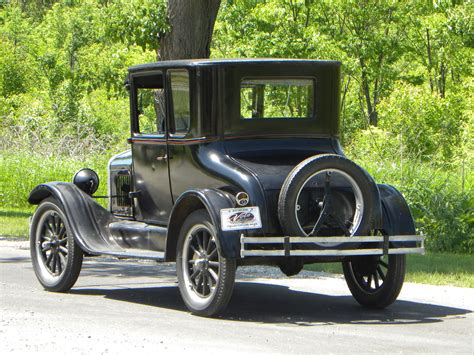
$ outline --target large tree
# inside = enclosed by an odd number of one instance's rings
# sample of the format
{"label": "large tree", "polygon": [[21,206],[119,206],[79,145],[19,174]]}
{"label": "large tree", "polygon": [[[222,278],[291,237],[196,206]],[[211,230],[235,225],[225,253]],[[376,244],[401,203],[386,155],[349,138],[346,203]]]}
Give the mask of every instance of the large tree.
{"label": "large tree", "polygon": [[160,37],[160,43],[158,51],[158,60],[182,59],[203,58],[209,58],[210,54],[210,45],[215,22],[221,0],[168,0],[167,11],[168,19],[170,27],[168,31]]}
{"label": "large tree", "polygon": [[139,45],[144,49],[156,51],[158,60],[169,60],[199,58],[209,58],[211,41],[217,14],[222,0],[116,0],[107,6],[108,23],[106,31],[113,40],[125,42],[131,45]]}

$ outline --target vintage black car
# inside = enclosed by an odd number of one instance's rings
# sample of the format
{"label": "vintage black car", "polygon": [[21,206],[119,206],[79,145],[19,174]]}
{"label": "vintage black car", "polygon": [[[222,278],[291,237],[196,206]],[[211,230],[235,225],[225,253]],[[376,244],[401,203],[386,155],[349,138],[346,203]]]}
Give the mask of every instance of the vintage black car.
{"label": "vintage black car", "polygon": [[131,120],[130,149],[111,158],[108,169],[108,210],[100,206],[93,195],[98,187],[98,176],[89,169],[79,170],[72,182],[52,182],[39,185],[30,194],[29,203],[39,205],[32,219],[30,232],[32,261],[37,277],[47,291],[67,291],[73,286],[80,272],[83,256],[110,255],[125,258],[141,258],[175,262],[181,295],[189,310],[197,315],[212,316],[222,311],[231,299],[237,265],[261,264],[277,266],[288,276],[297,274],[305,264],[324,262],[342,262],[345,277],[350,290],[357,301],[364,306],[382,308],[394,302],[402,288],[405,272],[405,253],[423,253],[423,237],[415,235],[414,222],[404,198],[393,186],[377,184],[365,170],[345,157],[339,143],[340,63],[335,61],[265,59],[261,60],[184,60],[152,63],[130,67],[126,85],[130,93]]}

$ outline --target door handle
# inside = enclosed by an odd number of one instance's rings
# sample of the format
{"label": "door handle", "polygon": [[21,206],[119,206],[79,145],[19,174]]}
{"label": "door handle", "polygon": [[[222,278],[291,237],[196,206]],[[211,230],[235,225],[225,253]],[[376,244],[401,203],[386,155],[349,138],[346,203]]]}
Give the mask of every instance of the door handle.
{"label": "door handle", "polygon": [[156,160],[159,161],[164,161],[168,160],[168,157],[166,153],[164,156],[160,156],[156,157]]}
{"label": "door handle", "polygon": [[129,194],[129,198],[133,199],[137,198],[141,195],[141,191],[140,190],[138,191],[130,191]]}

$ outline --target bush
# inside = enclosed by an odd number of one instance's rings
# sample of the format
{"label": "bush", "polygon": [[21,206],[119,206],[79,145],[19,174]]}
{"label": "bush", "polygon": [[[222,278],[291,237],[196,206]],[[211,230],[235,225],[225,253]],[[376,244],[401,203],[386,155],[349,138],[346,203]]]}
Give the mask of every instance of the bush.
{"label": "bush", "polygon": [[367,169],[374,177],[378,183],[387,183],[395,186],[402,192],[410,207],[414,218],[418,233],[422,233],[427,236],[426,247],[430,251],[465,252],[472,253],[474,249],[474,219],[473,215],[474,193],[472,182],[465,181],[465,186],[463,191],[460,175],[452,171],[446,171],[418,162],[406,162],[403,168],[388,160],[381,160],[372,156],[373,160],[369,157],[362,159],[355,159],[359,164]]}
{"label": "bush", "polygon": [[463,192],[449,181],[448,174],[440,174],[433,170],[429,170],[424,173],[422,178],[415,178],[409,182],[411,183],[402,189],[410,205],[414,216],[416,220],[418,230],[428,236],[426,247],[431,251],[465,252],[472,253],[474,250],[474,239],[473,230],[474,224],[473,211],[474,196],[472,188],[470,190]]}
{"label": "bush", "polygon": [[381,143],[384,147],[395,146],[401,148],[397,150],[410,160],[415,160],[435,162],[437,166],[446,167],[456,164],[456,158],[466,154],[464,136],[468,126],[470,114],[468,108],[470,104],[469,95],[465,96],[461,89],[457,94],[451,94],[443,99],[424,88],[398,84],[388,99],[379,104],[380,120],[379,128],[391,133],[392,138]]}
{"label": "bush", "polygon": [[411,209],[418,232],[427,235],[426,248],[431,251],[467,252],[472,253],[474,249],[474,235],[473,231],[474,223],[474,188],[471,166],[466,162],[452,163],[440,167],[438,162],[433,163],[414,159],[403,155],[403,143],[391,134],[380,129],[362,130],[347,148],[346,153],[355,161],[368,170],[378,183],[387,183],[395,186],[403,193]]}

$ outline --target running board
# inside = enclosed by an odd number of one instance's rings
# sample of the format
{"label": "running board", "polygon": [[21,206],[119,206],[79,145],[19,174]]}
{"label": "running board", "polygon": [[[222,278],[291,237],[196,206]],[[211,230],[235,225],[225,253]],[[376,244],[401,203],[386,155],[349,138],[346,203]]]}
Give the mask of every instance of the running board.
{"label": "running board", "polygon": [[[241,233],[241,249],[240,254],[242,258],[253,256],[281,256],[285,257],[294,256],[350,256],[396,254],[424,254],[425,250],[424,245],[425,236],[414,235],[379,236],[333,237],[247,237]],[[381,243],[381,247],[372,245],[368,247],[358,246],[357,249],[344,249],[342,248],[349,243]],[[315,244],[320,248],[308,249],[297,249],[293,248],[298,244]],[[274,244],[273,247],[266,249],[248,249],[252,246],[257,244],[261,245],[270,244]],[[389,247],[389,243],[398,243],[393,247]],[[399,245],[401,243],[410,243],[410,246]],[[325,243],[330,245],[325,246]]]}
{"label": "running board", "polygon": [[156,251],[150,251],[131,249],[125,249],[122,251],[107,251],[97,252],[101,255],[111,256],[119,258],[136,259],[147,259],[151,260],[164,261],[165,257],[165,253]]}
{"label": "running board", "polygon": [[106,255],[121,258],[148,259],[165,261],[165,244],[167,229],[163,227],[148,224],[140,222],[125,220],[119,220],[108,223],[108,245],[99,249],[95,249],[93,254],[100,255]]}

